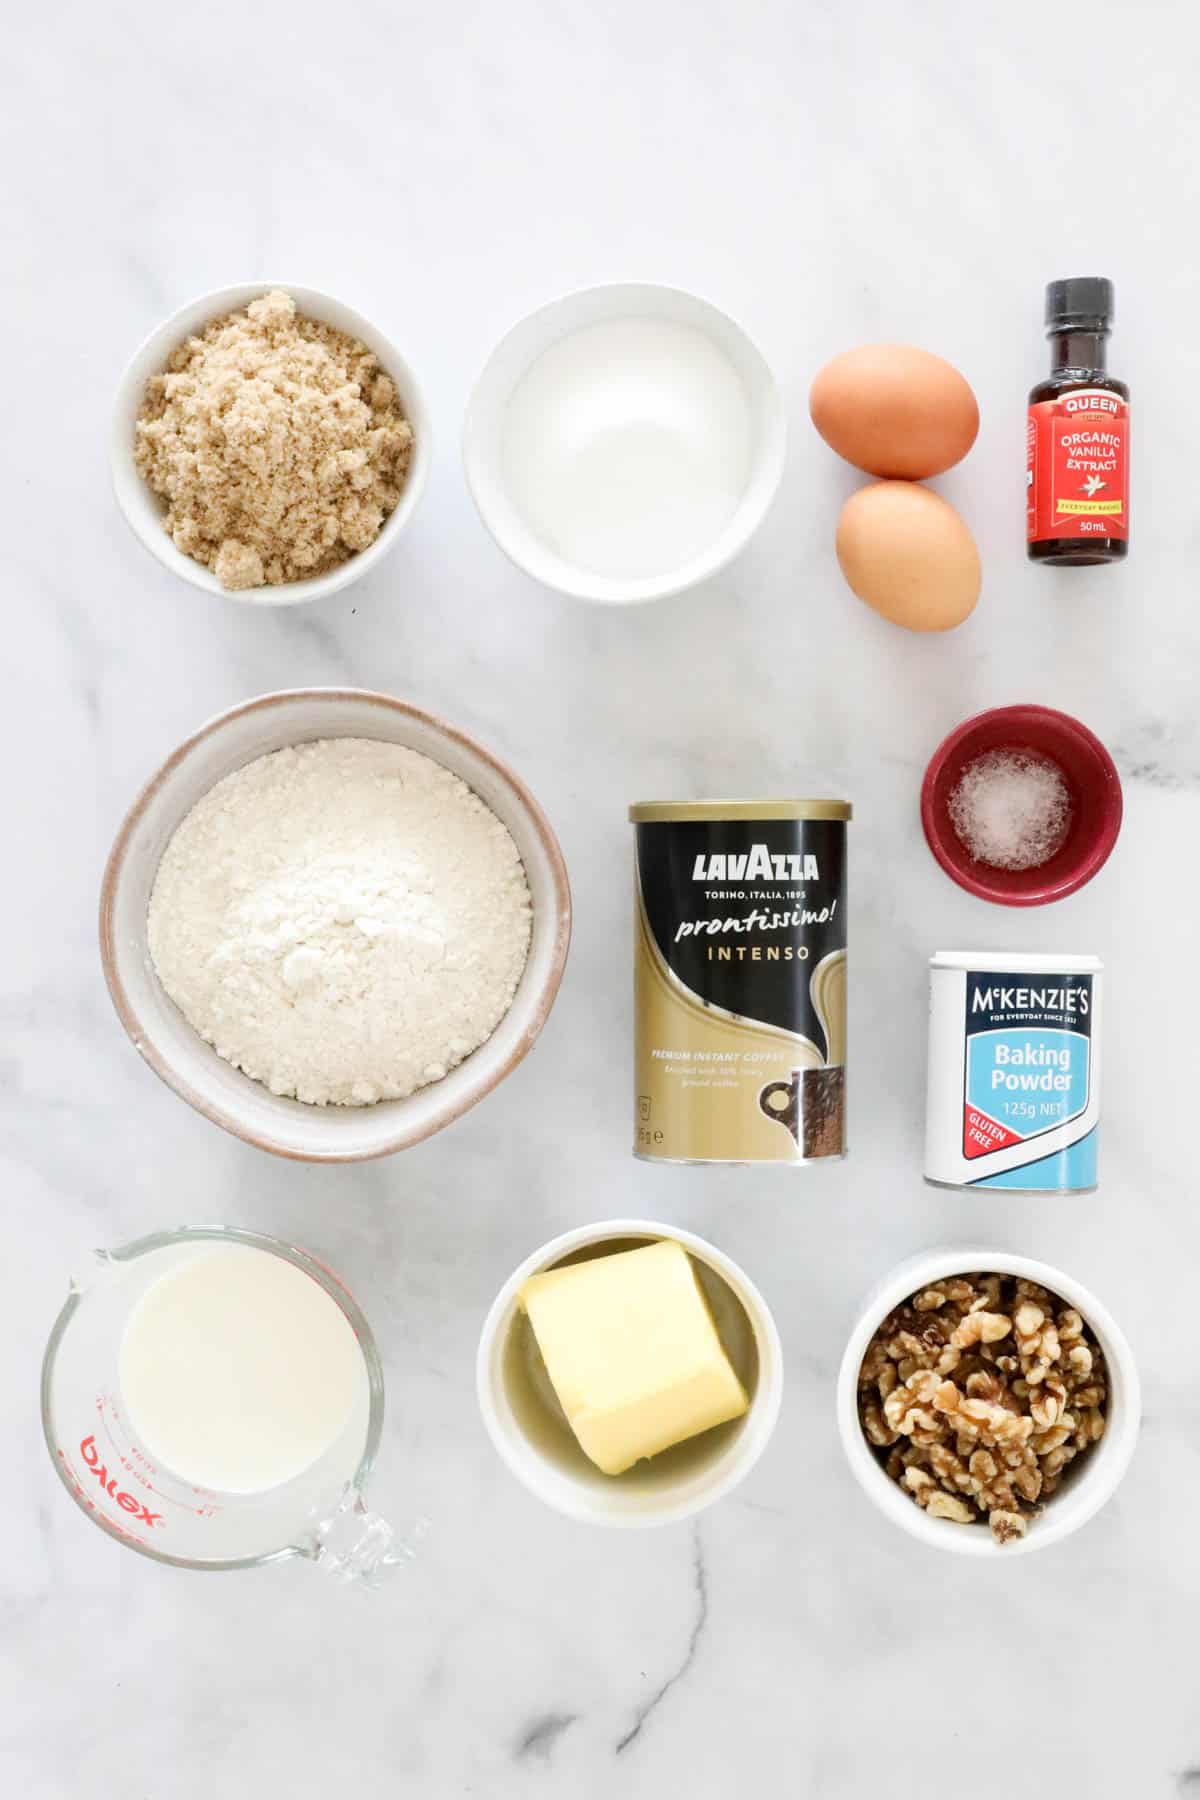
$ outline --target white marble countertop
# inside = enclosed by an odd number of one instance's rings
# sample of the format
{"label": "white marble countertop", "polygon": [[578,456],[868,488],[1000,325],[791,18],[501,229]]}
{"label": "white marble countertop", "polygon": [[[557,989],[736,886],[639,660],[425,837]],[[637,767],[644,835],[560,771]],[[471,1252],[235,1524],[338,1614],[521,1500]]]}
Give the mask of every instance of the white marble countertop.
{"label": "white marble countertop", "polygon": [[[21,11],[6,35],[5,501],[10,673],[2,716],[9,816],[1,1117],[8,1227],[0,1788],[25,1800],[244,1800],[261,1795],[694,1796],[1061,1795],[1147,1800],[1200,1792],[1195,1623],[1200,1607],[1194,923],[1200,825],[1198,534],[1190,379],[1200,379],[1195,19],[1179,7],[1015,8],[998,4],[708,5],[277,3],[185,9],[73,1]],[[94,942],[97,880],[117,822],[147,772],[200,719],[257,691],[322,681],[378,686],[451,716],[515,763],[554,820],[574,879],[576,938],[562,994],[538,1049],[496,1095],[448,1132],[394,1160],[350,1170],[287,1165],[224,1137],[158,1083],[126,1043],[106,998]],[[399,1520],[431,1520],[418,1560],[381,1594],[350,1594],[297,1564],[212,1579],[151,1565],[91,1531],[54,1480],[37,1429],[37,1363],[69,1273],[90,1246],[213,1217],[308,1242],[352,1280],[385,1351],[390,1408],[373,1500]],[[793,438],[780,502],[742,562],[702,591],[642,610],[593,610],[535,589],[492,546],[467,499],[456,438],[471,380],[512,319],[569,286],[634,276],[697,289],[745,321],[784,383]],[[132,539],[109,496],[105,440],[116,373],[144,331],[198,290],[263,275],[332,288],[396,338],[426,382],[440,443],[430,493],[410,532],[374,577],[318,608],[260,612],[206,599],[165,574]],[[824,790],[851,796],[853,1156],[802,1176],[648,1167],[630,1159],[629,800],[653,795]],[[877,1517],[845,1469],[832,1420],[832,1377],[859,1298],[909,1250],[956,1238],[1027,1251],[1067,1267],[1101,1294],[1132,1336],[1146,1385],[1145,1435],[1117,1501],[1070,1543],[1003,1568],[924,1552]],[[600,1535],[543,1511],[498,1464],[475,1415],[472,1351],[490,1297],[524,1252],[569,1224],[631,1211],[685,1224],[718,1241],[763,1285],[782,1328],[789,1380],[777,1438],[745,1487],[690,1528]],[[942,945],[1097,950],[1111,970],[1101,1191],[1092,1199],[983,1201],[928,1189],[920,1178],[926,955]],[[921,342],[958,362],[978,389],[984,425],[971,458],[941,484],[972,523],[986,564],[977,615],[952,637],[923,641],[886,626],[843,589],[831,550],[836,506],[854,481],[807,425],[806,385],[828,354],[879,336]],[[953,888],[924,849],[915,804],[921,768],[941,734],[972,709],[1020,699],[1058,704],[1095,728],[1120,762],[1128,812],[1117,856],[1088,890],[1051,910],[1002,915]],[[1023,400],[1046,365],[1039,310],[1047,278],[1096,269],[1117,283],[1113,369],[1132,382],[1136,413],[1133,551],[1124,569],[1053,574],[1027,566],[1022,548]]]}

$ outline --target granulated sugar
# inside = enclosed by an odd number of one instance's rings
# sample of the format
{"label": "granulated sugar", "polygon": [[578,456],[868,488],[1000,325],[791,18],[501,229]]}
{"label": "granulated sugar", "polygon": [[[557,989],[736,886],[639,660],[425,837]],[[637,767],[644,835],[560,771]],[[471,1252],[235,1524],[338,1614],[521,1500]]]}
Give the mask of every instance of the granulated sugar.
{"label": "granulated sugar", "polygon": [[223,1058],[278,1093],[316,1104],[361,1105],[406,1095],[441,1078],[489,1037],[509,1008],[525,965],[531,936],[531,899],[518,849],[506,827],[465,783],[438,763],[410,749],[376,740],[330,739],[289,747],[257,759],[218,782],[192,809],[171,839],[158,868],[149,904],[147,941],[162,986],[192,1026]]}
{"label": "granulated sugar", "polygon": [[635,580],[662,576],[706,551],[729,525],[746,485],[750,461],[751,409],[743,382],[731,360],[703,331],[675,320],[634,317],[607,319],[569,333],[547,348],[520,377],[507,404],[500,452],[504,477],[517,510],[540,540],[566,561],[604,577]]}
{"label": "granulated sugar", "polygon": [[949,817],[961,842],[975,859],[998,869],[1018,871],[1039,867],[1049,861],[1065,843],[1073,812],[1070,792],[1060,768],[1048,759],[1025,751],[991,750],[967,764],[948,802]]}

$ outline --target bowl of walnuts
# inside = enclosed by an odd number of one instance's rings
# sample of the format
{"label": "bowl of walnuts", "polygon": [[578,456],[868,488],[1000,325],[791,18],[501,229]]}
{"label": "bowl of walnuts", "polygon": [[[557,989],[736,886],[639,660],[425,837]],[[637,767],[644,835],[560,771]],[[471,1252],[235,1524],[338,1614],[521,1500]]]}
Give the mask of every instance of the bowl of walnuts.
{"label": "bowl of walnuts", "polygon": [[894,1269],[865,1306],[845,1350],[838,1381],[838,1426],[851,1468],[870,1497],[900,1527],[938,1549],[979,1556],[1016,1554],[1046,1547],[1078,1530],[1111,1497],[1124,1475],[1136,1444],[1141,1412],[1138,1372],[1127,1339],[1100,1300],[1065,1273],[1033,1259],[978,1249],[927,1251]]}

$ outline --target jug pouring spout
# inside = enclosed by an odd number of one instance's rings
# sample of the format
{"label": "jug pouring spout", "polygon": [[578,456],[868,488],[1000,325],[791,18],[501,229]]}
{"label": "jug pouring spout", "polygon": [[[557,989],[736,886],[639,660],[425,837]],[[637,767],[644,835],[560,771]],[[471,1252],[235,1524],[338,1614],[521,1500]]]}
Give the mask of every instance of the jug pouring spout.
{"label": "jug pouring spout", "polygon": [[297,1545],[298,1550],[340,1583],[378,1588],[394,1571],[412,1561],[416,1554],[415,1542],[425,1533],[423,1520],[410,1527],[406,1538],[401,1538],[389,1522],[368,1507],[363,1492],[352,1483],[347,1485],[336,1511],[317,1526],[308,1542]]}

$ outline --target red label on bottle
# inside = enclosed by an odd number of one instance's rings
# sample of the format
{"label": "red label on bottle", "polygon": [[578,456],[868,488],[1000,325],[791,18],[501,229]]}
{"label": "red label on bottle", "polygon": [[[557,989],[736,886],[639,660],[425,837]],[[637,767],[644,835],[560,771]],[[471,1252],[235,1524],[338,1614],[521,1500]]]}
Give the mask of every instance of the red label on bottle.
{"label": "red label on bottle", "polygon": [[1030,406],[1027,427],[1027,538],[1031,543],[1053,539],[1128,539],[1128,403],[1119,395],[1104,389],[1080,389]]}

